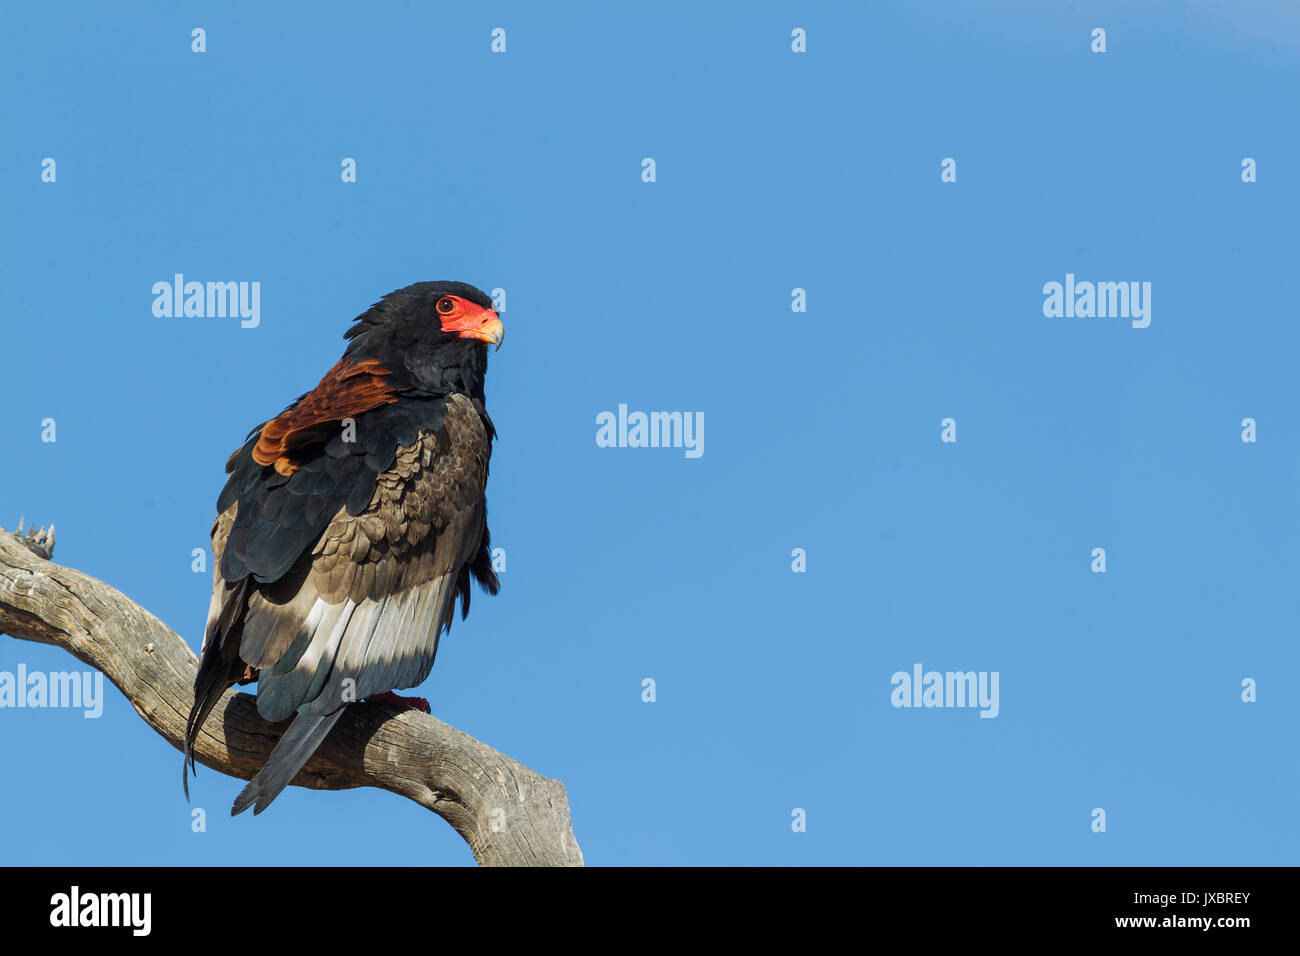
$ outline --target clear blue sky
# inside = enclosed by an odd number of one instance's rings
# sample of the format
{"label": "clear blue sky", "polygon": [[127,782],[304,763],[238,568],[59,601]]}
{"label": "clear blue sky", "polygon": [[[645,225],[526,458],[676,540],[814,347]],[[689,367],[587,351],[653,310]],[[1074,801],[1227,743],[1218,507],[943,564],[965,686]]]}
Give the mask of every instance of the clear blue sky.
{"label": "clear blue sky", "polygon": [[[338,359],[349,322],[388,290],[447,277],[507,291],[506,340],[489,367],[488,404],[500,432],[488,491],[493,540],[508,552],[502,592],[456,625],[422,691],[440,717],[566,785],[588,864],[1272,864],[1296,863],[1298,478],[1296,244],[1300,7],[1279,3],[566,4],[498,3],[465,13],[448,4],[8,5],[0,17],[0,261],[5,315],[0,523],[57,523],[57,560],[116,585],[199,646],[211,576],[191,572],[191,549],[205,546],[227,454]],[[101,719],[66,710],[0,710],[2,862],[80,864],[472,864],[462,840],[429,813],[384,791],[288,791],[261,817],[226,815],[242,783],[202,767],[192,791],[209,831],[195,835],[180,787],[181,760],[111,686]],[[180,272],[191,280],[261,282],[261,322],[153,316],[151,286]],[[925,669],[999,672],[1000,713],[891,707],[891,674]],[[1044,317],[1043,285],[1076,279],[1152,283],[1152,323]],[[596,415],[618,409],[703,412],[705,451],[596,447]],[[81,669],[66,653],[0,637],[0,671]],[[1107,53],[1090,52],[1092,28],[1107,29]],[[207,53],[191,53],[191,28],[206,29]],[[340,182],[342,158],[357,160],[357,183]],[[494,27],[508,31],[504,56],[489,49]],[[1242,158],[1257,160],[1258,182],[1242,183]],[[957,160],[957,182],[939,181],[944,157]],[[793,28],[807,30],[807,53],[790,51]],[[807,313],[791,312],[793,288],[807,290]],[[946,417],[957,421],[957,443],[939,441]],[[1245,417],[1256,419],[1258,442],[1240,440]],[[642,158],[655,158],[657,182],[642,182]],[[1257,681],[1258,702],[1241,701],[1243,679]]]}

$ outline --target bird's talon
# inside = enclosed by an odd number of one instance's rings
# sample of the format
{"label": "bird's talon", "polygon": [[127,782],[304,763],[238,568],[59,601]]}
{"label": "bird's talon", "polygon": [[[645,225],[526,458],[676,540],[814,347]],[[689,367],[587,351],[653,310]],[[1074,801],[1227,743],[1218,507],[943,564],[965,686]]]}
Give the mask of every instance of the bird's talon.
{"label": "bird's talon", "polygon": [[390,703],[402,708],[419,710],[427,714],[431,714],[431,707],[428,700],[420,697],[405,697],[389,691],[373,695],[365,699],[369,702],[382,703]]}

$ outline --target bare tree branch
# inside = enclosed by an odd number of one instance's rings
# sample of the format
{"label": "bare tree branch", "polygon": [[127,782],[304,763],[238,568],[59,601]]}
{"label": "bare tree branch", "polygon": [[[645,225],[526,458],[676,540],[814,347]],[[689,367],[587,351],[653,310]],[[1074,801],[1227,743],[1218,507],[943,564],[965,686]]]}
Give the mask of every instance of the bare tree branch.
{"label": "bare tree branch", "polygon": [[[566,790],[560,781],[544,777],[432,716],[383,704],[353,704],[292,783],[317,790],[375,786],[408,798],[444,818],[466,840],[480,865],[582,865],[583,857],[572,831]],[[51,563],[53,527],[19,536],[0,528],[0,633],[63,648],[84,663],[100,671],[121,690],[147,724],[179,750],[191,704],[198,659],[187,643],[158,619],[113,588],[78,571]],[[252,695],[229,692],[213,711],[195,742],[198,762],[241,779],[253,777],[288,724],[269,724],[258,715]],[[159,786],[181,788],[179,778],[159,782]]]}

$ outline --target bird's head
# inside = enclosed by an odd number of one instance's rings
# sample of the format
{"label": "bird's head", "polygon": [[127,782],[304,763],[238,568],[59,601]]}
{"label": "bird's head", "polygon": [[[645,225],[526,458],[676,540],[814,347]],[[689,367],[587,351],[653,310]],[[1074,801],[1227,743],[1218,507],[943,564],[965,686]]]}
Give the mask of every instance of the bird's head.
{"label": "bird's head", "polygon": [[470,339],[492,344],[498,350],[504,338],[504,328],[488,297],[475,287],[460,283],[439,282],[430,284],[434,287],[425,295],[432,304],[441,332],[462,339]]}
{"label": "bird's head", "polygon": [[401,378],[409,378],[412,385],[436,392],[454,391],[481,394],[489,344],[499,349],[504,337],[504,328],[487,294],[467,283],[448,281],[419,282],[388,294],[359,318],[345,336],[352,341],[345,353],[355,361],[374,359]]}

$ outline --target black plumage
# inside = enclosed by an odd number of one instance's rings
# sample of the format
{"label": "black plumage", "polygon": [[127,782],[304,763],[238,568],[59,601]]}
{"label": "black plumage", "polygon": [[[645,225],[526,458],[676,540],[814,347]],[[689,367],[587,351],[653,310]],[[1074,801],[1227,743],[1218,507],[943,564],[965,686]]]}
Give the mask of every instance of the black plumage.
{"label": "black plumage", "polygon": [[487,295],[464,283],[436,282],[413,285],[386,296],[353,323],[344,355],[313,390],[302,395],[278,416],[255,428],[229,461],[212,534],[215,564],[213,595],[185,743],[187,767],[193,766],[193,740],[224,691],[234,683],[258,680],[258,712],[271,721],[297,716],[263,768],[236,801],[233,812],[264,809],[301,768],[349,702],[422,682],[432,666],[440,634],[450,628],[457,597],[466,615],[472,580],[494,595],[499,587],[491,562],[484,490],[495,429],[485,408],[486,343],[500,344],[503,329]]}

